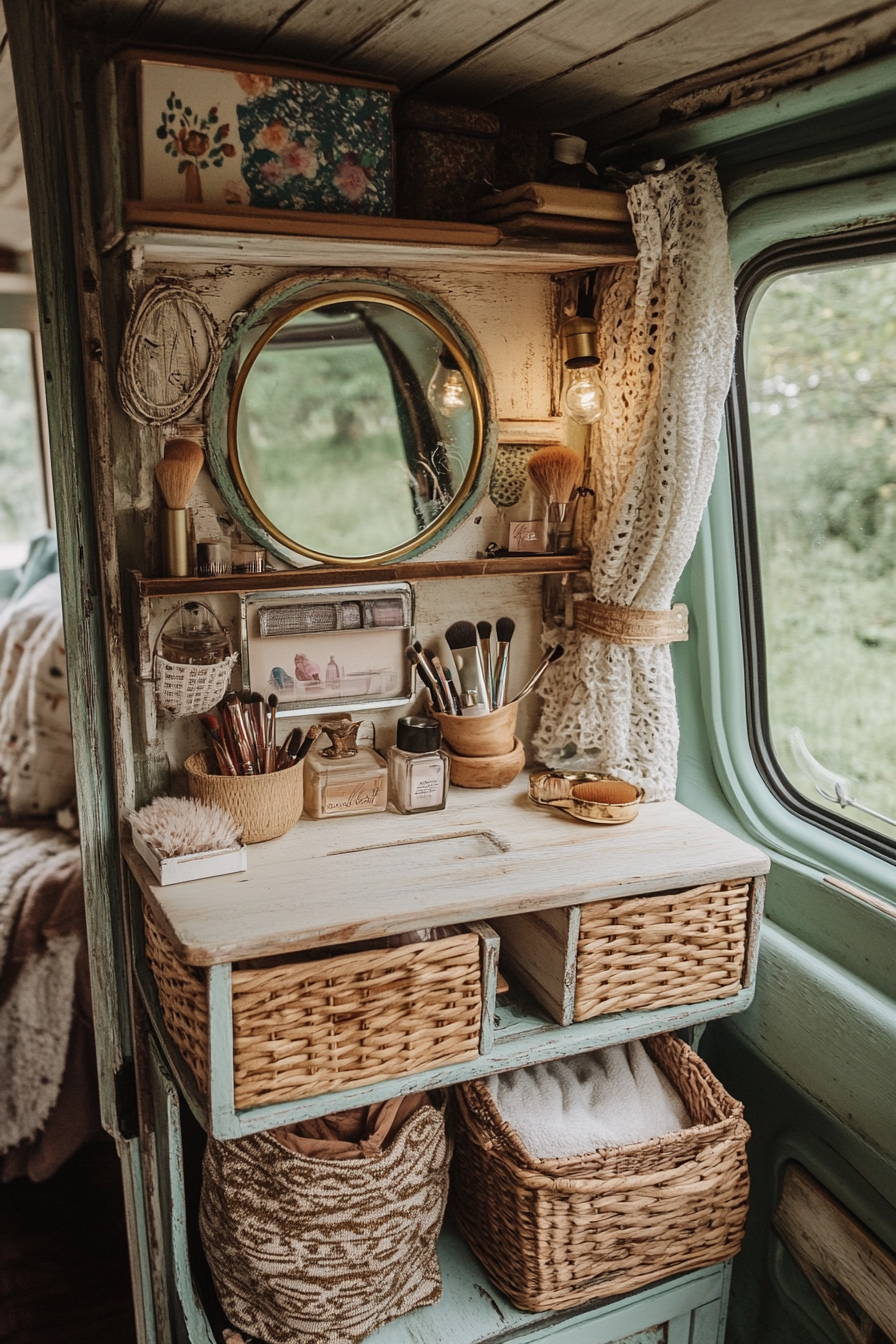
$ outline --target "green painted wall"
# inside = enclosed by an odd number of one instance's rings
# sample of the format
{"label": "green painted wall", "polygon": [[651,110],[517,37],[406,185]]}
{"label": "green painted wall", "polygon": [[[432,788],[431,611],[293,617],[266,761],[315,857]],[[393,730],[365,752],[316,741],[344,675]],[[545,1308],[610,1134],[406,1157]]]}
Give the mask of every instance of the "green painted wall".
{"label": "green painted wall", "polygon": [[[843,1337],[769,1227],[785,1160],[795,1156],[888,1245],[896,1251],[896,918],[868,907],[823,880],[827,874],[896,902],[896,872],[892,864],[857,849],[787,812],[768,790],[753,761],[747,731],[744,672],[727,448],[723,446],[716,483],[694,556],[675,595],[691,607],[691,641],[672,647],[682,733],[678,795],[683,802],[767,849],[773,857],[756,999],[745,1015],[708,1026],[700,1049],[727,1088],[744,1102],[753,1137],[749,1148],[753,1195],[745,1249],[735,1265],[728,1337],[732,1344],[809,1344]],[[729,207],[732,254],[736,267],[775,242],[896,222],[896,144],[891,135],[896,59],[888,57],[785,93],[759,106],[716,115],[686,128],[669,128],[631,148],[630,161],[703,150],[717,157]]]}

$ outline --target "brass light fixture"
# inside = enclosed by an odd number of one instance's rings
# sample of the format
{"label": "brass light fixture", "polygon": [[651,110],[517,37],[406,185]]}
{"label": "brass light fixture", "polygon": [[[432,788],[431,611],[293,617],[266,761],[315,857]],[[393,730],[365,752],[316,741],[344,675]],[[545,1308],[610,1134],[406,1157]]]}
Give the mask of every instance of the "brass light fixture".
{"label": "brass light fixture", "polygon": [[590,276],[580,287],[577,314],[563,322],[561,333],[564,344],[564,362],[567,373],[563,402],[564,409],[571,419],[580,425],[594,424],[603,414],[606,406],[606,395],[604,385],[598,370],[600,362],[596,352],[596,322],[588,313],[593,310],[594,277]]}

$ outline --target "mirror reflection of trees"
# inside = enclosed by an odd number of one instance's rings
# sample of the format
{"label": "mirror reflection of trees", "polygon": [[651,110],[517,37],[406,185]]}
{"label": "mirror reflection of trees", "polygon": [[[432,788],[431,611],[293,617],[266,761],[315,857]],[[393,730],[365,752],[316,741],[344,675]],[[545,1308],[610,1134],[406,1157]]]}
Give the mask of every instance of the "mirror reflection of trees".
{"label": "mirror reflection of trees", "polygon": [[[755,307],[748,349],[750,424],[760,545],[772,738],[780,762],[799,788],[819,803],[812,779],[794,758],[787,734],[798,726],[813,757],[853,782],[852,796],[891,816],[896,816],[896,722],[891,712],[896,681],[896,261],[868,265],[835,266],[786,276],[774,281]],[[851,819],[893,835],[894,830],[853,812]]]}
{"label": "mirror reflection of trees", "polygon": [[329,303],[303,313],[282,327],[256,357],[243,386],[237,421],[238,457],[246,485],[262,512],[283,533],[314,552],[345,557],[377,554],[405,544],[436,522],[465,478],[473,454],[475,426],[471,410],[446,416],[427,393],[444,346],[440,337],[429,325],[396,307],[374,301]]}

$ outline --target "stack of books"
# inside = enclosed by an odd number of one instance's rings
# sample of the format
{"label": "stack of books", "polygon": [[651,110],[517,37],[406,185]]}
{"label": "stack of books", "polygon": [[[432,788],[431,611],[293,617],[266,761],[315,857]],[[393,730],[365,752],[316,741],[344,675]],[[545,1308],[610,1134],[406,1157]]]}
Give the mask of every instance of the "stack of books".
{"label": "stack of books", "polygon": [[534,182],[529,182],[480,198],[473,206],[472,215],[474,222],[494,225],[501,229],[505,236],[582,243],[633,243],[633,236],[625,193]]}

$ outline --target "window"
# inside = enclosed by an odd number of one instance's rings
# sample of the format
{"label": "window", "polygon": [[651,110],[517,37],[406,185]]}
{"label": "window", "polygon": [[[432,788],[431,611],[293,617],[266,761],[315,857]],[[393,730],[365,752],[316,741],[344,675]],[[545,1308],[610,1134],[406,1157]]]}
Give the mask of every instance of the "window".
{"label": "window", "polygon": [[8,571],[22,565],[27,555],[30,541],[48,527],[43,451],[36,393],[33,338],[29,330],[0,326],[0,571]]}
{"label": "window", "polygon": [[740,292],[744,333],[739,373],[736,434],[747,613],[754,750],[768,781],[791,807],[877,851],[891,853],[896,834],[896,256],[867,251],[853,243],[822,257],[817,248],[800,262],[794,249],[759,263]]}

